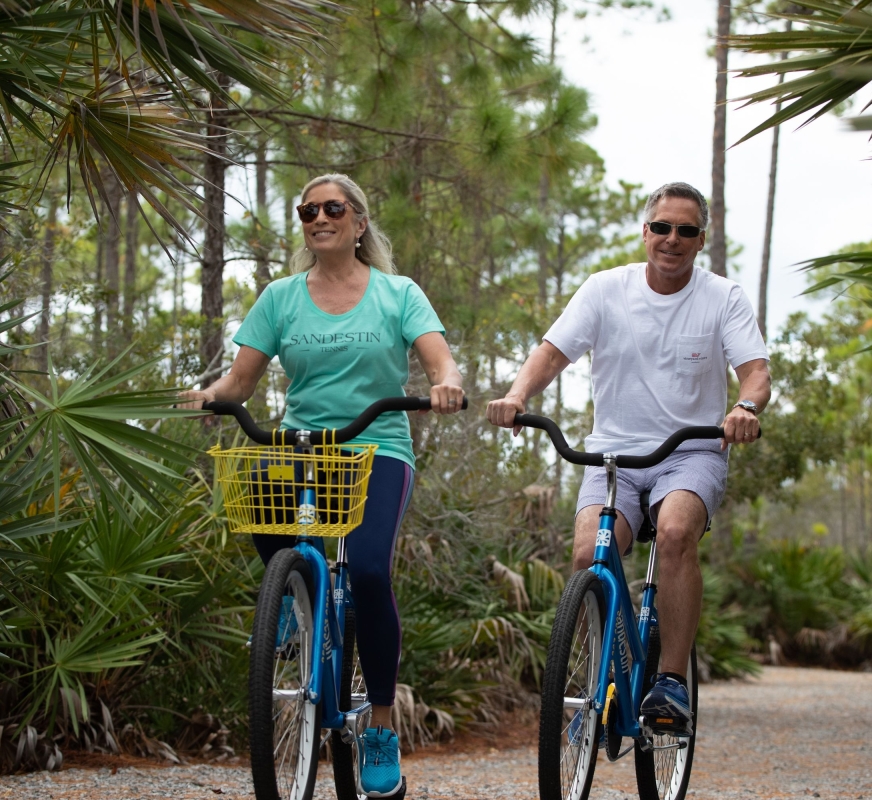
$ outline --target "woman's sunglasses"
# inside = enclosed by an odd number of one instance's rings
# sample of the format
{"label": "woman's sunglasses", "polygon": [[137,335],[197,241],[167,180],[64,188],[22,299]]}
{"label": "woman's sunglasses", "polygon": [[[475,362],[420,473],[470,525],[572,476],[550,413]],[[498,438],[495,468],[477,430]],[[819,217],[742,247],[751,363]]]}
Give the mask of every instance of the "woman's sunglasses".
{"label": "woman's sunglasses", "polygon": [[689,225],[674,225],[661,221],[647,222],[649,230],[653,233],[659,235],[666,235],[670,234],[673,228],[676,228],[679,236],[683,238],[693,238],[699,236],[702,230],[700,227]]}
{"label": "woman's sunglasses", "polygon": [[312,202],[302,204],[296,207],[300,220],[304,223],[310,223],[316,220],[322,207],[326,216],[331,219],[337,220],[343,218],[346,213],[349,204],[338,200],[329,200],[322,203],[316,203]]}

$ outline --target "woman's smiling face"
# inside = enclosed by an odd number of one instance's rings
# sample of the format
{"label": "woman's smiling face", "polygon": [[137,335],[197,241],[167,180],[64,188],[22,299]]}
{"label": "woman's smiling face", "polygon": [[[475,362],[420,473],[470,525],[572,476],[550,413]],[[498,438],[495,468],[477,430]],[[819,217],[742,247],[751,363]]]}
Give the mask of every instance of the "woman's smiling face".
{"label": "woman's smiling face", "polygon": [[[321,255],[335,257],[343,254],[353,256],[357,240],[366,228],[366,220],[356,220],[358,215],[338,185],[332,183],[325,183],[313,187],[304,198],[303,203],[311,203],[322,204],[314,221],[302,224],[306,246],[317,257]],[[347,208],[346,213],[339,219],[329,218],[324,211],[323,203],[331,200],[345,203]]]}

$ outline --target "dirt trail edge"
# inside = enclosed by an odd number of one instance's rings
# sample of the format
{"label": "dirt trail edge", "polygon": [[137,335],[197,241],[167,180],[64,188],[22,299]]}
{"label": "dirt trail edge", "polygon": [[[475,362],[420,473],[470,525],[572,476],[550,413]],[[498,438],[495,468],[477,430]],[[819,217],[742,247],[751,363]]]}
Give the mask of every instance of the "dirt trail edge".
{"label": "dirt trail edge", "polygon": [[[872,800],[872,674],[767,667],[760,679],[702,686],[696,756],[688,797],[709,800],[750,800],[818,797],[833,800]],[[41,773],[0,778],[0,800],[137,800],[167,798],[182,800],[254,798],[248,772],[241,767],[203,765],[160,768],[122,765],[112,769],[66,769],[59,773]],[[529,746],[505,748],[483,744],[468,750],[420,751],[404,758],[403,771],[408,778],[408,800],[523,800],[537,798],[535,729],[529,729]],[[591,800],[631,800],[636,796],[633,760],[631,755],[613,765],[600,756]],[[322,765],[315,800],[335,799],[329,767]],[[524,741],[517,731],[510,737],[512,742]]]}

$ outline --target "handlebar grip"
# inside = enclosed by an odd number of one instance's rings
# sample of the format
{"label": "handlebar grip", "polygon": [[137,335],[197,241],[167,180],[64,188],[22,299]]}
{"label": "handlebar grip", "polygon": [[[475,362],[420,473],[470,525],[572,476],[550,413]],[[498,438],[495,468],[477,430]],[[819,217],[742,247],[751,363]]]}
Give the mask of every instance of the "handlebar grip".
{"label": "handlebar grip", "polygon": [[[431,408],[430,397],[405,397],[385,398],[372,404],[347,426],[328,433],[328,442],[339,444],[349,441],[359,435],[382,413],[404,411],[427,410]],[[230,415],[234,416],[247,436],[258,444],[271,445],[292,446],[296,445],[297,430],[287,429],[273,432],[264,430],[258,427],[245,407],[237,403],[222,401],[213,401],[202,404],[203,410],[212,412],[217,415]],[[309,439],[312,445],[324,445],[324,430],[317,430],[310,433]],[[461,407],[465,410],[468,406],[468,399],[464,396]]]}

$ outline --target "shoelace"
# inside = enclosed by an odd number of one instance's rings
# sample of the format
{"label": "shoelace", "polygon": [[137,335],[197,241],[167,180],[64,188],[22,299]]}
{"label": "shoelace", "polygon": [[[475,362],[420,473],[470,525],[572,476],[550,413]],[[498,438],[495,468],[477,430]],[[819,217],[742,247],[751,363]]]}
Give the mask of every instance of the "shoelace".
{"label": "shoelace", "polygon": [[367,763],[372,763],[373,766],[379,766],[381,756],[387,756],[387,745],[390,740],[390,736],[386,741],[382,742],[379,737],[371,740],[365,736],[365,754]]}

